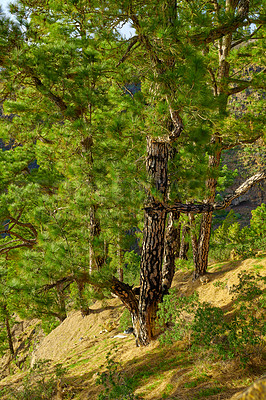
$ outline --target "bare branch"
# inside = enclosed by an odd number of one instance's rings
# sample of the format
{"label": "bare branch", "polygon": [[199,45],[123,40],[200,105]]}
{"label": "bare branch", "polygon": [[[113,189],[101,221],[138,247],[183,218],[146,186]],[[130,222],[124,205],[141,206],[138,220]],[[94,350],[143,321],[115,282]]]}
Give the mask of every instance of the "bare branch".
{"label": "bare branch", "polygon": [[[35,227],[30,223],[24,223],[19,221],[22,214],[23,210],[21,210],[17,218],[9,216],[6,218],[10,221],[4,225],[9,228],[0,232],[0,234],[10,235],[16,238],[0,245],[0,254],[5,254],[12,250],[17,248],[26,247],[31,248],[36,244],[37,240],[38,233]],[[31,232],[27,232],[32,235],[32,238],[27,238],[23,236],[19,233],[14,231],[15,226],[26,228]],[[9,222],[12,222],[11,226],[8,227]],[[14,244],[19,242],[23,242],[19,244]]]}
{"label": "bare branch", "polygon": [[220,210],[225,208],[229,206],[233,200],[239,197],[244,194],[252,187],[256,184],[266,179],[266,170],[258,173],[249,178],[241,185],[231,194],[226,196],[222,202],[216,203],[215,202],[214,207],[216,210]]}
{"label": "bare branch", "polygon": [[266,179],[266,170],[256,174],[249,178],[241,185],[231,194],[226,196],[221,202],[209,203],[189,203],[185,204],[181,203],[176,203],[173,205],[169,205],[161,203],[151,204],[147,207],[145,209],[147,213],[155,213],[160,210],[164,209],[168,212],[173,212],[173,211],[185,213],[191,213],[195,214],[199,213],[210,212],[217,210],[221,210],[227,208],[231,203],[235,199],[246,193],[249,189],[258,183]]}

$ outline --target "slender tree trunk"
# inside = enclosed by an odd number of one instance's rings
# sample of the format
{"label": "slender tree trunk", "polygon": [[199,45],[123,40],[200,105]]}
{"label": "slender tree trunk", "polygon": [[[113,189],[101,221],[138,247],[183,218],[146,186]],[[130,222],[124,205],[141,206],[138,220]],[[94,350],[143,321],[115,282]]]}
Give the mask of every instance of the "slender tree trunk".
{"label": "slender tree trunk", "polygon": [[198,241],[196,233],[196,227],[194,215],[195,214],[189,213],[190,229],[191,243],[192,245],[193,261],[196,271],[198,268]]}
{"label": "slender tree trunk", "polygon": [[14,356],[15,358],[15,353],[14,348],[12,335],[10,325],[10,317],[7,308],[7,307],[4,303],[3,308],[3,309],[5,317],[5,324],[7,335],[8,343],[10,352],[13,358]]}
{"label": "slender tree trunk", "polygon": [[97,209],[97,205],[92,205],[90,209],[90,236],[89,251],[90,255],[89,268],[89,272],[91,273],[96,270],[99,271],[101,268],[104,262],[104,257],[98,252],[100,251],[95,251],[93,242],[95,238],[99,237],[100,233],[101,233],[100,222],[96,216]]}
{"label": "slender tree trunk", "polygon": [[185,223],[183,226],[182,230],[182,234],[180,246],[179,257],[181,259],[187,260],[187,254],[189,247],[189,243],[187,239],[188,235],[190,229],[188,225]]}
{"label": "slender tree trunk", "polygon": [[[192,244],[194,267],[193,279],[196,279],[200,276],[206,274],[208,263],[209,246],[210,242],[211,230],[212,218],[213,212],[207,212],[202,214],[200,226],[198,240],[196,237],[195,231],[196,229],[193,215],[190,215],[190,222],[192,225]],[[214,149],[213,154],[209,158],[209,166],[211,173],[215,175],[209,178],[206,183],[206,187],[209,193],[208,197],[205,201],[206,203],[210,203],[214,202],[216,190],[217,182],[216,174],[215,173],[219,167],[221,155],[221,142],[219,137],[214,137],[213,140]]]}
{"label": "slender tree trunk", "polygon": [[119,278],[119,280],[123,282],[123,258],[121,246],[121,235],[119,232],[117,242],[117,252],[118,266],[117,270]]}
{"label": "slender tree trunk", "polygon": [[82,316],[84,316],[89,315],[91,311],[89,307],[88,306],[87,301],[84,296],[85,283],[81,280],[80,279],[76,279],[77,287],[78,287],[78,291],[79,305]]}
{"label": "slender tree trunk", "polygon": [[[230,53],[232,41],[232,33],[224,36],[219,42],[218,48],[219,66],[217,73],[217,79],[214,86],[214,95],[219,98],[219,112],[222,117],[226,112],[228,100],[228,85],[230,65],[227,59]],[[202,214],[198,239],[197,241],[192,239],[193,256],[195,267],[193,278],[193,280],[205,274],[207,270],[210,238],[211,234],[212,212],[208,212]],[[209,192],[208,196],[205,200],[206,203],[214,203],[217,184],[217,179],[216,177],[220,162],[222,148],[221,139],[218,132],[212,138],[213,151],[209,158],[209,167],[211,176],[206,183],[206,188]],[[226,0],[226,9],[227,11],[235,9],[237,2],[234,3],[229,0]]]}
{"label": "slender tree trunk", "polygon": [[63,322],[67,317],[65,300],[64,287],[64,283],[59,283],[56,288],[57,290],[57,295],[59,307],[60,322]]}
{"label": "slender tree trunk", "polygon": [[203,276],[206,273],[208,264],[209,245],[211,232],[212,212],[202,214],[199,236],[198,240],[193,233],[194,238],[191,238],[193,255],[194,268],[193,279],[197,279],[199,276]]}
{"label": "slender tree trunk", "polygon": [[163,295],[168,294],[169,290],[171,286],[175,271],[175,261],[179,254],[180,248],[180,232],[181,224],[179,223],[175,227],[175,223],[179,218],[179,213],[175,212],[171,212],[168,217],[168,221],[166,229],[165,238],[164,257],[162,275],[162,285]]}

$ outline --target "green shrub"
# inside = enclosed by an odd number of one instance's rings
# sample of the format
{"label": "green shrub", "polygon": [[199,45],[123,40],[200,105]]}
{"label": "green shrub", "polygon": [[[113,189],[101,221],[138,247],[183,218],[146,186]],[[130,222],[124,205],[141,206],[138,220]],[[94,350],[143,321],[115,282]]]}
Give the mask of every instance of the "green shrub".
{"label": "green shrub", "polygon": [[163,302],[159,306],[158,314],[159,320],[159,325],[163,326],[167,326],[171,329],[167,329],[159,338],[160,344],[172,344],[175,340],[179,340],[184,338],[190,336],[191,330],[191,325],[193,317],[199,304],[198,295],[196,292],[192,295],[188,297],[178,297],[176,291],[170,289],[170,294],[165,296]]}
{"label": "green shrub", "polygon": [[163,302],[159,308],[158,314],[160,326],[168,327],[159,339],[162,344],[170,344],[177,340],[184,339],[188,339],[191,350],[208,349],[216,355],[225,359],[229,358],[238,357],[242,363],[248,362],[250,356],[261,349],[266,329],[263,313],[266,301],[259,284],[265,283],[266,279],[258,274],[246,273],[245,271],[239,274],[239,283],[231,288],[234,295],[234,312],[229,322],[221,308],[215,307],[208,303],[200,303],[197,294],[187,297],[178,297],[176,291],[171,291],[169,295],[165,297]]}
{"label": "green shrub", "polygon": [[231,251],[234,250],[238,257],[243,259],[255,256],[258,250],[266,250],[266,205],[263,204],[252,211],[252,217],[250,221],[250,227],[246,226],[241,229],[240,225],[237,221],[237,215],[231,210],[223,222],[212,234],[210,246],[210,258],[220,261],[229,259]]}

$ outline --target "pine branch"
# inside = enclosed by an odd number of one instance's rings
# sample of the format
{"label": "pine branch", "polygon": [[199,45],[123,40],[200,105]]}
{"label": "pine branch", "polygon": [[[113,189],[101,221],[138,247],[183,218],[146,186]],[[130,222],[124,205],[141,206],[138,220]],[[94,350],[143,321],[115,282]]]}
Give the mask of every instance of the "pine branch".
{"label": "pine branch", "polygon": [[[21,215],[17,219],[10,216],[8,218],[13,224],[11,228],[9,228],[7,232],[10,232],[11,234],[11,231],[14,227],[16,225],[26,228],[29,228],[31,231],[35,239],[37,238],[38,234],[38,233],[35,227],[30,223],[24,223],[19,221],[18,219],[19,219]],[[13,232],[12,233],[13,235]]]}
{"label": "pine branch", "polygon": [[60,284],[65,283],[69,284],[77,281],[90,284],[95,287],[102,289],[108,287],[109,287],[112,292],[118,296],[125,306],[131,310],[135,310],[137,313],[138,307],[138,302],[134,292],[133,291],[131,286],[119,280],[113,276],[109,279],[102,283],[97,282],[87,273],[82,273],[78,278],[73,275],[71,275],[62,278],[50,284],[45,285],[40,288],[39,292],[47,291],[56,287]]}
{"label": "pine branch", "polygon": [[0,254],[5,254],[12,250],[17,248],[26,247],[31,248],[34,244],[35,243],[30,244],[32,243],[25,242],[17,245],[11,246],[6,247],[2,249],[0,249]]}
{"label": "pine branch", "polygon": [[250,19],[247,21],[245,21],[245,16],[243,15],[238,15],[230,22],[222,25],[217,27],[218,28],[214,28],[207,33],[201,33],[194,35],[190,38],[189,39],[190,42],[194,44],[199,44],[203,43],[207,44],[210,43],[236,31],[238,28],[243,27],[248,25],[248,27],[251,23],[258,24],[263,24],[266,22],[258,18],[256,19]]}
{"label": "pine branch", "polygon": [[257,33],[262,27],[264,25],[259,25],[257,29],[256,29],[248,36],[235,42],[231,45],[231,49],[242,44],[243,42],[244,44],[243,46],[250,44],[246,41],[251,39],[253,38],[254,40],[254,37]]}
{"label": "pine branch", "polygon": [[[14,217],[9,216],[6,218],[10,221],[4,226],[8,226],[9,223],[12,222],[12,225],[7,229],[3,231],[0,231],[0,234],[4,234],[6,235],[8,234],[16,238],[15,240],[10,240],[9,242],[3,243],[0,247],[0,254],[5,254],[14,249],[23,247],[27,247],[31,248],[32,247],[36,244],[37,240],[38,233],[35,227],[30,223],[24,223],[19,221],[20,218],[22,214],[23,210],[21,210],[17,218],[12,218]],[[17,226],[18,226],[29,229],[32,233],[33,237],[34,238],[28,239],[24,237],[20,234],[12,230]],[[13,244],[11,243],[16,243],[20,241],[21,242],[23,243],[17,244]]]}
{"label": "pine branch", "polygon": [[[133,46],[137,43],[139,39],[138,36],[135,36],[129,40],[131,40],[131,42],[128,47],[125,53],[116,65],[116,67],[117,67],[123,63],[128,57]],[[134,50],[138,47],[140,47],[138,46],[140,45],[136,46]]]}
{"label": "pine branch", "polygon": [[[35,72],[31,67],[27,66],[24,69],[28,76],[32,78],[36,88],[40,93],[46,96],[55,104],[57,105],[62,112],[63,113],[67,110],[67,106],[61,97],[60,97],[56,95],[48,88],[44,85],[40,79],[36,76]],[[78,109],[77,114],[78,117],[80,113]]]}
{"label": "pine branch", "polygon": [[[253,79],[249,81],[245,81],[236,79],[230,79],[231,84],[232,83],[240,82],[239,86],[229,89],[228,88],[227,94],[230,95],[235,94],[241,92],[249,87],[253,87],[255,89],[265,89],[265,84],[261,83],[256,83],[256,81],[257,80]],[[265,71],[262,72],[265,73]]]}
{"label": "pine branch", "polygon": [[247,83],[240,86],[235,87],[228,90],[227,93],[229,96],[241,92],[246,89],[250,86],[250,82],[245,82]]}
{"label": "pine branch", "polygon": [[71,276],[64,277],[50,284],[47,284],[43,286],[39,289],[39,292],[47,291],[53,288],[58,286],[59,284],[66,283],[71,283],[75,281],[75,277],[73,275],[69,275]]}

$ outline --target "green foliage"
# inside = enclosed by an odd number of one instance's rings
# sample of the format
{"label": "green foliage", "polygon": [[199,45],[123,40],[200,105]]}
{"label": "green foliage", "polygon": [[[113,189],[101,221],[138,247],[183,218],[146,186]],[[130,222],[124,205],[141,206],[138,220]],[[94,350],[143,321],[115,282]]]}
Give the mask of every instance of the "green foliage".
{"label": "green foliage", "polygon": [[[133,380],[123,374],[121,365],[118,362],[114,361],[114,356],[112,356],[112,351],[109,351],[106,356],[107,364],[107,371],[100,373],[96,381],[98,385],[103,385],[104,389],[98,396],[98,400],[136,400],[140,397],[134,395],[133,390]],[[114,349],[115,353],[117,351],[115,347]]]}
{"label": "green foliage", "polygon": [[166,331],[160,336],[159,341],[162,343],[169,344],[176,340],[182,339],[186,337],[190,338],[192,321],[198,305],[198,295],[196,292],[192,295],[188,297],[178,297],[176,292],[174,290],[170,290],[170,294],[164,297],[163,303],[159,304],[158,316],[159,318],[159,323],[161,326],[170,325],[171,329]]}
{"label": "green foliage", "polygon": [[223,192],[225,189],[233,184],[235,179],[238,175],[238,172],[236,168],[234,171],[229,170],[227,165],[225,163],[221,168],[220,175],[218,179],[217,186],[216,190],[219,192]]}
{"label": "green foliage", "polygon": [[250,223],[250,227],[253,234],[256,235],[261,238],[265,238],[266,234],[266,205],[263,203],[258,207],[254,210],[252,210],[252,217]]}
{"label": "green foliage", "polygon": [[259,352],[263,345],[266,328],[265,322],[262,316],[265,308],[265,297],[261,287],[261,283],[265,284],[266,279],[258,274],[242,272],[238,275],[239,283],[232,288],[235,303],[233,315],[229,319],[220,307],[215,307],[208,303],[200,303],[196,294],[191,296],[178,298],[176,293],[173,291],[167,296],[165,296],[163,303],[160,305],[158,314],[160,324],[169,328],[161,335],[159,340],[163,344],[170,344],[177,340],[183,339],[188,340],[192,351],[197,351],[207,349],[217,356],[224,358],[239,358],[243,364],[247,363],[251,355],[255,352]]}
{"label": "green foliage", "polygon": [[231,253],[233,252],[237,258],[244,258],[253,257],[259,249],[259,251],[266,249],[266,208],[265,204],[263,204],[252,211],[252,217],[250,221],[250,227],[246,226],[242,228],[237,220],[237,217],[233,210],[230,211],[223,222],[213,233],[211,240],[211,249],[210,256],[218,260],[224,260],[229,258]]}
{"label": "green foliage", "polygon": [[134,251],[130,251],[132,252],[126,252],[124,255],[124,275],[126,282],[130,285],[137,285],[139,284],[140,264],[141,257]]}

